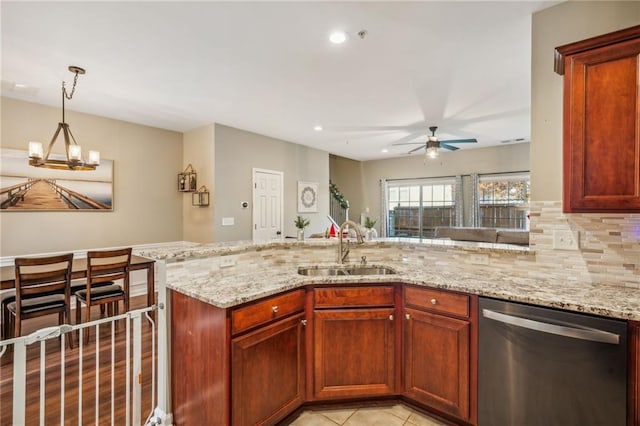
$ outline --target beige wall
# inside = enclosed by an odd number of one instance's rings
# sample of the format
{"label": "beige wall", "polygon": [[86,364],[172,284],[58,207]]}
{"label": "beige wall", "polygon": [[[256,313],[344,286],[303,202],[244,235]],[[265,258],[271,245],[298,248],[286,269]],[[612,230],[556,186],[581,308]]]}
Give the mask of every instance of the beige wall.
{"label": "beige wall", "polygon": [[190,163],[197,174],[197,188],[205,185],[210,192],[210,207],[193,207],[192,202],[192,193],[183,193],[183,240],[201,243],[213,242],[215,237],[214,230],[214,213],[215,209],[214,198],[215,132],[215,125],[211,124],[186,132],[183,138],[183,156],[184,160],[183,169]]}
{"label": "beige wall", "polygon": [[532,92],[531,159],[532,199],[536,201],[554,201],[562,199],[562,98],[563,78],[553,71],[554,48],[559,46],[624,28],[640,24],[640,1],[619,1],[587,2],[569,1],[541,11],[533,15],[532,28]]}
{"label": "beige wall", "polygon": [[[424,156],[399,157],[391,159],[368,161],[361,163],[361,170],[357,167],[341,167],[341,173],[335,175],[332,169],[332,178],[342,191],[343,186],[349,187],[349,183],[357,181],[362,176],[362,186],[361,203],[358,210],[354,204],[350,212],[351,217],[359,218],[360,213],[364,213],[382,223],[380,219],[380,191],[379,182],[381,178],[390,179],[451,176],[474,173],[494,173],[524,171],[529,170],[529,143],[520,144],[474,149],[468,149],[455,152],[442,152],[439,158],[435,161],[424,161]],[[343,191],[346,197],[351,201],[349,194]],[[347,173],[350,168],[353,174]],[[369,207],[369,214],[365,212]]]}
{"label": "beige wall", "polygon": [[339,190],[349,202],[349,218],[359,222],[361,213],[365,213],[364,200],[364,193],[363,189],[366,185],[363,179],[363,162],[331,154],[329,158],[330,180],[337,185]]}
{"label": "beige wall", "polygon": [[[297,180],[319,182],[318,213],[306,213],[302,215],[310,219],[311,223],[306,231],[307,235],[318,232],[323,232],[328,225],[326,217],[329,212],[328,184],[329,178],[329,156],[327,152],[322,151],[234,128],[215,124],[215,165],[214,230],[216,241],[248,240],[252,239],[252,168],[267,169],[284,173],[284,236],[296,236],[296,230],[293,223],[297,214]],[[235,222],[234,226],[222,226],[222,217],[233,217]],[[249,208],[241,209],[241,201],[249,201]]]}
{"label": "beige wall", "polygon": [[[0,256],[8,256],[180,240],[182,239],[182,195],[176,190],[176,176],[182,166],[182,134],[67,110],[67,121],[83,150],[96,149],[100,151],[102,159],[114,159],[114,212],[0,212]],[[35,140],[48,144],[60,119],[61,109],[15,100],[3,97],[1,113],[1,148],[28,149],[28,141]],[[64,143],[61,137],[56,146],[56,152],[63,153]]]}

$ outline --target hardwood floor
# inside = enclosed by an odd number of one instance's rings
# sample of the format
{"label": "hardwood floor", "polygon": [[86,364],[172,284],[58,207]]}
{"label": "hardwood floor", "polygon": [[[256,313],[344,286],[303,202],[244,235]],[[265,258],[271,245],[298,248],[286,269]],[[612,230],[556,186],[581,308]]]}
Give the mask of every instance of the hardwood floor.
{"label": "hardwood floor", "polygon": [[[65,348],[64,373],[64,380],[62,380],[60,339],[51,339],[45,343],[45,424],[60,425],[61,392],[64,396],[64,425],[91,424],[125,424],[126,408],[125,377],[126,349],[125,345],[126,327],[124,320],[120,320],[118,326],[114,329],[115,337],[113,346],[111,339],[111,324],[100,325],[100,347],[96,361],[96,343],[95,328],[91,327],[90,342],[84,345],[81,356],[77,334],[74,337],[74,349]],[[40,420],[40,344],[35,343],[27,348],[26,398],[26,425],[38,425]],[[142,326],[142,408],[141,421],[144,421],[152,409],[152,327],[143,315]],[[13,395],[13,353],[6,353],[0,359],[0,425],[12,425]],[[57,317],[54,315],[25,321],[23,334],[28,334],[41,328],[57,324]],[[146,295],[131,298],[131,309],[137,309],[146,306]],[[96,371],[99,378],[98,415],[96,421]],[[79,391],[79,367],[82,361],[82,392]],[[100,310],[95,307],[92,311],[92,319],[100,318]],[[111,379],[114,383],[113,390],[113,408],[111,404],[112,396]],[[114,360],[114,374],[112,374],[112,347]],[[79,410],[79,395],[82,395],[82,404]],[[100,366],[96,370],[96,363]],[[112,408],[114,413],[112,420]]]}

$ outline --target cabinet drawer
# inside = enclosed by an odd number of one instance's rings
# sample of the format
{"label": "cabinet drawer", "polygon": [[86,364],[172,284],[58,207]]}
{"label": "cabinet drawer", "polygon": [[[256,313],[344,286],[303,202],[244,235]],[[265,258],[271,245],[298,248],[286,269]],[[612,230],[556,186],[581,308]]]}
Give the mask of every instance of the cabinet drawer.
{"label": "cabinet drawer", "polygon": [[316,308],[343,307],[347,306],[351,307],[378,306],[394,306],[394,286],[359,286],[357,287],[319,288],[314,289],[314,302]]}
{"label": "cabinet drawer", "polygon": [[232,334],[236,334],[257,326],[288,315],[294,313],[304,310],[305,300],[305,291],[301,289],[284,294],[272,297],[232,311],[231,325],[231,330]]}
{"label": "cabinet drawer", "polygon": [[433,289],[426,289],[406,286],[405,291],[405,299],[406,305],[417,307],[431,311],[441,313],[462,317],[469,317],[469,296],[451,292]]}

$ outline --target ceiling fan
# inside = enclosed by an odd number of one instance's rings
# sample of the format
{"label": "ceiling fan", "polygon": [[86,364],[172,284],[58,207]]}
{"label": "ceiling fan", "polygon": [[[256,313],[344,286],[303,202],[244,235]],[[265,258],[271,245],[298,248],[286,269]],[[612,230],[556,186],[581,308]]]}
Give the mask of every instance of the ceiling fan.
{"label": "ceiling fan", "polygon": [[456,143],[477,143],[476,138],[468,139],[464,139],[446,140],[440,141],[435,135],[438,126],[432,126],[428,129],[433,133],[428,138],[426,142],[410,142],[396,143],[392,145],[403,145],[420,144],[421,146],[409,151],[408,154],[415,152],[422,149],[426,149],[426,155],[431,158],[437,158],[439,154],[439,149],[441,148],[453,151],[458,150],[459,148],[449,144]]}

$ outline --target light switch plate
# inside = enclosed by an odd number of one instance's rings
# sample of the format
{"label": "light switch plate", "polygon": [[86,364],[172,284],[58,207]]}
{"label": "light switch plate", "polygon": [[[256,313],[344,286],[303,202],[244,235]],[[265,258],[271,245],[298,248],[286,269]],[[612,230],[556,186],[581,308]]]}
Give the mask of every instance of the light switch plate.
{"label": "light switch plate", "polygon": [[575,251],[579,249],[579,233],[571,230],[553,230],[553,249],[558,250],[571,250]]}
{"label": "light switch plate", "polygon": [[234,257],[224,256],[223,256],[220,261],[219,267],[222,268],[231,267],[236,265],[236,260]]}
{"label": "light switch plate", "polygon": [[235,220],[234,217],[223,217],[222,220],[222,226],[232,226],[235,224]]}
{"label": "light switch plate", "polygon": [[468,255],[466,263],[470,264],[481,265],[489,265],[489,255],[484,253],[473,253]]}

